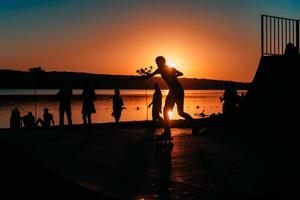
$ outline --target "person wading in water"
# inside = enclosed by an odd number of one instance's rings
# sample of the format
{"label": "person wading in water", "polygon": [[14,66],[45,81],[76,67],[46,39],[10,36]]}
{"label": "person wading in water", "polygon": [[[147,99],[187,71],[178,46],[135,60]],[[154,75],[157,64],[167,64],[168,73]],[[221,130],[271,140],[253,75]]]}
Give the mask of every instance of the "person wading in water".
{"label": "person wading in water", "polygon": [[154,87],[155,93],[154,91],[152,102],[148,105],[149,109],[152,105],[152,120],[154,123],[158,121],[163,121],[163,119],[160,115],[161,112],[162,114],[162,95],[160,87],[158,83],[156,83],[155,82]]}

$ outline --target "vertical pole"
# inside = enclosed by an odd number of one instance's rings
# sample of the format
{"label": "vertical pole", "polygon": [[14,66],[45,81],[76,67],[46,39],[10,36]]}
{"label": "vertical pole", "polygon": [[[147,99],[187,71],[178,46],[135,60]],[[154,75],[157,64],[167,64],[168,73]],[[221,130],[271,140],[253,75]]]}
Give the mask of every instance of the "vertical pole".
{"label": "vertical pole", "polygon": [[34,115],[36,120],[37,118],[37,103],[36,88],[36,84],[37,86],[36,81],[37,83],[36,76],[37,76],[36,72],[32,71],[31,73],[33,81],[33,85],[34,99]]}
{"label": "vertical pole", "polygon": [[36,94],[36,89],[34,86],[34,94],[35,108],[35,119],[37,119],[37,100],[36,97],[37,99]]}
{"label": "vertical pole", "polygon": [[289,42],[291,42],[291,20],[289,20],[288,30],[289,34],[289,38],[288,36],[289,39]]}
{"label": "vertical pole", "polygon": [[272,50],[272,19],[273,18],[269,17],[270,23],[270,53],[271,55],[273,51]]}
{"label": "vertical pole", "polygon": [[294,31],[295,33],[294,25],[294,23],[295,25],[294,20],[292,20],[292,27],[291,25],[292,32],[291,30],[292,34],[291,38],[292,36],[292,43],[295,44]]}
{"label": "vertical pole", "polygon": [[284,39],[283,36],[283,26],[284,22],[282,18],[281,20],[281,54],[283,54],[284,53],[283,46],[284,45],[283,40]]}
{"label": "vertical pole", "polygon": [[261,56],[265,55],[264,54],[264,17],[265,16],[261,15]]}
{"label": "vertical pole", "polygon": [[300,20],[297,20],[296,23],[296,46],[298,50],[299,53],[299,22]]}
{"label": "vertical pole", "polygon": [[273,54],[276,54],[276,18],[273,18],[274,26],[274,36],[273,34],[274,38],[273,37],[274,44],[274,50]]}
{"label": "vertical pole", "polygon": [[277,18],[277,54],[280,54],[280,50],[279,39],[279,33],[280,35],[279,26],[279,18]]}
{"label": "vertical pole", "polygon": [[146,119],[148,122],[148,106],[147,93],[147,84],[148,86],[147,81],[147,79],[145,83],[147,83],[145,84],[146,86],[145,92],[146,98]]}
{"label": "vertical pole", "polygon": [[285,18],[285,46],[286,46],[288,42],[286,41],[288,40],[287,35],[287,20]]}
{"label": "vertical pole", "polygon": [[269,47],[268,42],[268,19],[269,18],[265,17],[266,21],[265,19],[266,23],[266,35],[265,33],[266,39],[266,53],[268,54]]}

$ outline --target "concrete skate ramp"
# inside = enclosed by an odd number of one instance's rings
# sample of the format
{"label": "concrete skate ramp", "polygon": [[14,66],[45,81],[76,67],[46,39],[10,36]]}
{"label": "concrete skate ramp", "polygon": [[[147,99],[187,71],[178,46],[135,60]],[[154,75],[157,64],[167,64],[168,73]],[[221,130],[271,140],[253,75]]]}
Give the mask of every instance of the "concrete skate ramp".
{"label": "concrete skate ramp", "polygon": [[299,89],[299,85],[300,78],[298,74],[300,67],[300,55],[279,55],[277,56],[263,56],[260,61],[256,74],[246,96],[247,106],[245,106],[247,111],[245,112],[247,120],[253,123],[258,123],[258,127],[264,127],[272,131],[276,130],[291,129],[295,128],[297,123],[296,119],[299,113],[299,101],[298,97]]}
{"label": "concrete skate ramp", "polygon": [[279,101],[275,99],[282,98],[286,100],[292,100],[292,94],[286,92],[292,92],[296,93],[299,85],[298,81],[300,77],[298,77],[298,72],[300,68],[300,55],[296,56],[282,55],[276,56],[265,56],[261,58],[258,68],[248,93],[248,98],[249,98],[256,103],[261,104],[258,102],[265,101],[272,102]]}

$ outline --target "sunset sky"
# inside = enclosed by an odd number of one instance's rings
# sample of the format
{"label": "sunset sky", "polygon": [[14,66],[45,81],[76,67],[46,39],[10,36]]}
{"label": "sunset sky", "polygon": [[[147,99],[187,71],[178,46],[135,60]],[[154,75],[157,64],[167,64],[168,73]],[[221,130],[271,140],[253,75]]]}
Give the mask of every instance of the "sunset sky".
{"label": "sunset sky", "polygon": [[165,56],[168,62],[174,64],[176,68],[184,73],[184,77],[217,79],[241,81],[251,81],[258,65],[260,54],[260,14],[267,14],[300,19],[300,1],[294,0],[279,0],[269,1],[254,0],[250,1],[232,0],[190,0],[154,1],[138,0],[132,1],[94,0],[0,0],[0,68],[25,70],[33,66],[41,66],[47,71],[71,71],[107,74],[134,74],[137,68],[155,65],[155,57],[159,55]]}

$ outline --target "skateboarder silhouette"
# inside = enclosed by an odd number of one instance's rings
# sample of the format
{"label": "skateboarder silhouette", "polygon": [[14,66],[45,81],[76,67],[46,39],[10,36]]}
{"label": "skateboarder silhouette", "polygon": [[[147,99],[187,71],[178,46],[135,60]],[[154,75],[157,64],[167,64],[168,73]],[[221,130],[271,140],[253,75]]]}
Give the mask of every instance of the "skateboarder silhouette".
{"label": "skateboarder silhouette", "polygon": [[174,108],[175,103],[176,103],[178,112],[178,116],[179,115],[189,121],[193,126],[193,134],[197,132],[197,128],[194,125],[194,120],[189,114],[184,112],[184,90],[182,86],[177,77],[183,75],[183,73],[173,68],[166,65],[166,61],[164,57],[163,56],[159,56],[155,60],[158,68],[154,72],[147,76],[137,77],[140,79],[147,79],[152,77],[158,74],[160,74],[163,80],[165,81],[169,88],[169,92],[167,96],[165,101],[165,105],[163,110],[164,120],[164,131],[160,136],[168,138],[172,137],[171,136],[170,125],[170,121],[168,113],[170,111]]}

